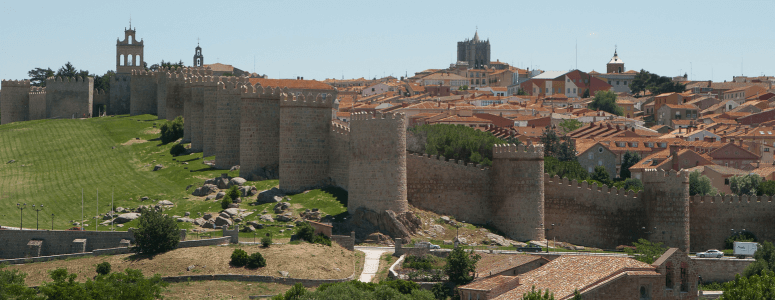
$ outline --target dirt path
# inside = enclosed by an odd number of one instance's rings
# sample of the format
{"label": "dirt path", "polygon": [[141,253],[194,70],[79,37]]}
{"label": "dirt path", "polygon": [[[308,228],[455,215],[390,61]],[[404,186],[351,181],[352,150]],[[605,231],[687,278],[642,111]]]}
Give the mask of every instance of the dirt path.
{"label": "dirt path", "polygon": [[365,253],[365,257],[363,270],[359,279],[359,281],[364,282],[371,282],[372,278],[375,276],[378,271],[380,262],[380,258],[383,253],[391,251],[391,249],[387,249],[374,247],[367,247],[355,249]]}

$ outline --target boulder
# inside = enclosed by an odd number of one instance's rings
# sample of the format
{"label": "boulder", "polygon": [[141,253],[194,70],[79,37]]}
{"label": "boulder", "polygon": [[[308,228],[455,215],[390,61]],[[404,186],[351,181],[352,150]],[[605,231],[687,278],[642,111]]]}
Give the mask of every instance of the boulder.
{"label": "boulder", "polygon": [[438,234],[444,234],[445,230],[445,228],[443,226],[439,225],[431,225],[430,228],[430,230],[437,233]]}
{"label": "boulder", "polygon": [[242,218],[236,217],[232,219],[235,221],[233,222],[238,222],[236,223],[242,222]]}
{"label": "boulder", "polygon": [[280,275],[283,277],[288,277],[289,275],[290,274],[286,271],[279,271]]}
{"label": "boulder", "polygon": [[260,220],[266,222],[274,222],[274,220],[271,215],[267,214],[260,216]]}
{"label": "boulder", "polygon": [[155,165],[153,169],[153,171],[157,171],[162,169],[163,167],[163,165],[159,164],[157,165]]}
{"label": "boulder", "polygon": [[284,222],[288,222],[293,221],[293,218],[291,213],[289,212],[286,213],[281,215],[277,215],[276,218],[277,221]]}
{"label": "boulder", "polygon": [[235,171],[240,169],[240,166],[238,165],[234,165],[236,166],[232,166],[230,169],[230,171]]}
{"label": "boulder", "polygon": [[194,221],[195,220],[190,218],[184,217],[180,217],[182,218],[177,218],[177,222],[182,222],[193,223]]}
{"label": "boulder", "polygon": [[116,210],[117,213],[122,213],[126,211],[126,209],[122,207],[117,207]]}
{"label": "boulder", "polygon": [[219,215],[219,217],[225,218],[229,218],[230,220],[231,216],[231,215],[225,212],[221,212]]}
{"label": "boulder", "polygon": [[224,173],[220,178],[216,178],[216,184],[219,189],[226,189],[229,187],[229,183],[231,178],[227,175],[229,174]]}
{"label": "boulder", "polygon": [[255,227],[259,227],[260,225],[260,224],[254,221],[249,221],[248,220],[247,225]]}
{"label": "boulder", "polygon": [[219,191],[215,196],[215,200],[219,200],[223,198],[224,196],[225,198],[225,192],[221,191]]}
{"label": "boulder", "polygon": [[126,223],[133,220],[138,219],[136,218],[140,217],[140,213],[123,213],[125,214],[120,214],[115,220],[114,222],[120,224]]}
{"label": "boulder", "polygon": [[201,218],[196,218],[198,219],[194,219],[193,224],[198,225],[196,226],[201,226],[207,223],[207,221],[205,219]]}
{"label": "boulder", "polygon": [[185,214],[184,215],[188,217],[189,216],[192,214],[189,212],[185,212]]}
{"label": "boulder", "polygon": [[204,214],[203,218],[204,220],[208,220],[212,218],[212,214],[208,213]]}
{"label": "boulder", "polygon": [[248,197],[257,194],[257,188],[252,186],[243,186],[239,188],[242,197]]}
{"label": "boulder", "polygon": [[230,216],[228,217],[232,217],[238,215],[239,215],[240,211],[239,209],[235,208],[227,208],[229,209],[225,209],[223,212],[227,213]]}
{"label": "boulder", "polygon": [[317,209],[310,210],[308,209],[304,211],[306,212],[301,213],[301,217],[308,220],[312,220],[316,221],[321,219],[322,212],[321,212]]}
{"label": "boulder", "polygon": [[99,224],[103,226],[108,226],[113,222],[110,220],[106,221],[103,222]]}
{"label": "boulder", "polygon": [[456,239],[458,243],[462,244],[463,245],[467,245],[467,239],[463,237],[457,237]]}
{"label": "boulder", "polygon": [[248,225],[248,226],[243,227],[241,231],[246,232],[255,232],[256,230],[252,225]]}
{"label": "boulder", "polygon": [[274,212],[277,214],[279,214],[291,207],[289,202],[279,202],[281,203],[277,203],[274,207]]}
{"label": "boulder", "polygon": [[140,198],[141,201],[145,201],[151,199],[149,197],[145,196],[144,196]]}
{"label": "boulder", "polygon": [[113,215],[112,215],[108,213],[104,215],[103,215],[102,219],[105,220],[109,220],[113,218]]}
{"label": "boulder", "polygon": [[201,187],[197,188],[192,194],[194,196],[205,196],[210,194],[218,190],[217,186],[213,184],[206,184]]}
{"label": "boulder", "polygon": [[234,199],[232,199],[233,204],[234,203],[241,203],[242,201],[242,199],[238,197]]}
{"label": "boulder", "polygon": [[263,192],[258,193],[257,199],[257,203],[261,204],[281,202],[282,201],[282,197],[286,195],[285,194],[282,190],[276,187],[269,190],[261,191]]}
{"label": "boulder", "polygon": [[240,207],[239,203],[232,203],[228,205],[228,208],[238,208]]}
{"label": "boulder", "polygon": [[511,246],[512,243],[503,237],[499,235],[491,233],[487,233],[486,236],[490,241],[492,243],[496,244],[500,246]]}
{"label": "boulder", "polygon": [[447,216],[443,216],[440,218],[443,222],[448,223],[452,220]]}
{"label": "boulder", "polygon": [[167,200],[162,200],[158,202],[158,205],[165,206],[172,206],[174,205],[171,201]]}
{"label": "boulder", "polygon": [[215,219],[215,225],[218,226],[222,226],[226,225],[230,226],[233,225],[233,221],[232,220],[228,218],[224,218],[220,216],[219,217]]}
{"label": "boulder", "polygon": [[208,195],[204,200],[206,201],[210,200],[214,200],[216,196],[214,195]]}
{"label": "boulder", "polygon": [[234,186],[242,186],[245,182],[246,184],[247,180],[243,178],[239,177],[235,177],[231,179],[229,183],[229,187]]}

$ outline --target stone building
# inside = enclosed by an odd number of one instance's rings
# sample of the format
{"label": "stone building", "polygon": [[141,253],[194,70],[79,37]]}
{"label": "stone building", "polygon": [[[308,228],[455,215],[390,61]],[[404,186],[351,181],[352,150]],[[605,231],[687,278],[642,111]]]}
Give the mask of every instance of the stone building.
{"label": "stone building", "polygon": [[467,62],[469,67],[475,69],[482,69],[486,67],[490,64],[490,45],[489,40],[483,41],[479,40],[478,30],[471,41],[467,39],[464,41],[458,42],[457,51],[457,60]]}
{"label": "stone building", "polygon": [[203,67],[203,56],[201,52],[202,49],[201,48],[198,43],[197,47],[195,49],[195,54],[193,60],[193,67]]}
{"label": "stone building", "polygon": [[110,87],[110,100],[108,106],[108,114],[126,114],[130,113],[130,107],[131,87],[130,83],[132,75],[132,71],[144,71],[143,49],[144,49],[143,41],[136,41],[136,32],[130,25],[128,29],[125,28],[125,37],[123,41],[117,39],[116,46],[116,73],[113,77]]}

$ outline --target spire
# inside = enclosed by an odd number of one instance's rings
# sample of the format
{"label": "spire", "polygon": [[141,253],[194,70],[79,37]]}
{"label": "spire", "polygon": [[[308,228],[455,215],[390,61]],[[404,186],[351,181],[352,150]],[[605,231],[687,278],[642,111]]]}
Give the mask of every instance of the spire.
{"label": "spire", "polygon": [[473,41],[477,42],[479,41],[478,32],[478,25],[473,39]]}

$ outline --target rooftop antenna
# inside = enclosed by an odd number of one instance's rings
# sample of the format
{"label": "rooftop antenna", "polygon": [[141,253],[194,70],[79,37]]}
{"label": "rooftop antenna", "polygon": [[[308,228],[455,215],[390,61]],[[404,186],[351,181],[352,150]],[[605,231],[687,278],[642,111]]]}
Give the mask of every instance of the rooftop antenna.
{"label": "rooftop antenna", "polygon": [[255,73],[255,54],[254,57],[254,64],[253,73]]}
{"label": "rooftop antenna", "polygon": [[578,69],[578,47],[577,38],[576,40],[575,53],[576,65],[576,69]]}
{"label": "rooftop antenna", "polygon": [[130,31],[132,29],[131,22],[131,15],[130,13],[129,26]]}

